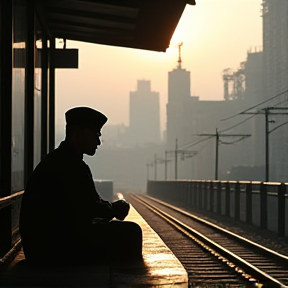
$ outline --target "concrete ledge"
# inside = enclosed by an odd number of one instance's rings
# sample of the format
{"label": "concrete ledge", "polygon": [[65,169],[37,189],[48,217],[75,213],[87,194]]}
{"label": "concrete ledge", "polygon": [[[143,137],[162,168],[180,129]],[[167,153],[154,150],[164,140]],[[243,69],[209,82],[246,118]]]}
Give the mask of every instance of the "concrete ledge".
{"label": "concrete ledge", "polygon": [[86,265],[66,267],[31,267],[24,264],[23,265],[19,262],[11,269],[5,273],[2,274],[0,280],[0,287],[6,288],[7,287],[44,287],[48,288],[61,287],[85,287],[106,288],[110,287],[110,269],[108,265]]}
{"label": "concrete ledge", "polygon": [[111,276],[113,283],[117,283],[123,285],[123,287],[134,287],[147,285],[147,287],[166,287],[184,287],[188,287],[188,276],[186,271],[180,262],[157,234],[139,214],[135,209],[131,206],[127,220],[135,222],[142,227],[143,235],[143,262],[136,264],[122,265],[119,263],[115,263],[111,264]]}
{"label": "concrete ledge", "polygon": [[48,288],[57,287],[75,287],[114,288],[146,287],[155,288],[161,286],[163,288],[170,287],[181,288],[188,287],[188,276],[183,266],[155,232],[139,214],[135,209],[131,206],[127,221],[132,221],[137,223],[141,226],[143,233],[143,261],[114,262],[109,265],[83,265],[67,267],[30,267],[25,264],[25,258],[23,252],[18,253],[17,257],[12,263],[9,270],[0,274],[0,287],[44,287]]}

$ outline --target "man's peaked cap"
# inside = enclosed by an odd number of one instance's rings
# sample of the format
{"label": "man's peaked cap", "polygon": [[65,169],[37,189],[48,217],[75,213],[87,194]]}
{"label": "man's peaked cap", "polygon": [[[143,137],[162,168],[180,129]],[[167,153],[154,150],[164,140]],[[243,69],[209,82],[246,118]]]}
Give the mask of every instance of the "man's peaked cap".
{"label": "man's peaked cap", "polygon": [[66,124],[69,125],[78,125],[90,128],[95,130],[99,133],[103,125],[107,122],[108,118],[102,113],[96,110],[89,107],[76,107],[69,110],[65,113]]}

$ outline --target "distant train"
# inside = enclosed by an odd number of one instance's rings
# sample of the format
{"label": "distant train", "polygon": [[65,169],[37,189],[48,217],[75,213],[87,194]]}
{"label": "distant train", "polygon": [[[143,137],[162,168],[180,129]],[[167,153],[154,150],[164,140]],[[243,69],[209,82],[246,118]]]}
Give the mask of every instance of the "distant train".
{"label": "distant train", "polygon": [[96,181],[94,178],[94,184],[97,191],[103,200],[109,201],[112,202],[113,200],[113,181],[111,180],[101,180],[97,179]]}

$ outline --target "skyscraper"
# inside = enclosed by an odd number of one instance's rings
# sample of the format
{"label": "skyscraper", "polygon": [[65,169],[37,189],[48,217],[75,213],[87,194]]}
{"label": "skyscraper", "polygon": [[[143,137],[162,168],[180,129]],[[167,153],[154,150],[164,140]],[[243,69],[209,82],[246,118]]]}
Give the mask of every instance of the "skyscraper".
{"label": "skyscraper", "polygon": [[[288,1],[284,0],[263,0],[263,58],[264,90],[264,99],[269,99],[282,93],[281,95],[268,102],[267,106],[274,106],[278,109],[283,108],[287,108],[288,93],[283,93],[288,90],[288,17]],[[287,145],[288,139],[287,132],[287,125],[283,125],[288,121],[288,115],[271,115],[278,112],[271,109],[269,119],[269,141],[270,145],[269,150],[270,181],[287,181],[288,177],[288,154]],[[288,112],[287,110],[277,111],[283,114]],[[263,125],[264,127],[264,118]]]}
{"label": "skyscraper", "polygon": [[182,132],[185,131],[185,125],[189,125],[184,118],[186,114],[187,109],[190,105],[191,98],[190,87],[190,72],[182,68],[181,63],[182,63],[181,56],[181,47],[184,43],[179,43],[179,54],[178,63],[177,67],[168,73],[168,93],[167,116],[167,147],[173,147],[176,137],[179,141],[183,143],[187,140],[185,138],[184,140],[185,134]]}
{"label": "skyscraper", "polygon": [[[216,128],[220,131],[225,128],[225,123],[221,119],[232,115],[244,109],[244,91],[237,89],[242,92],[234,96],[242,96],[219,101],[209,100],[200,100],[200,97],[195,95],[191,96],[190,91],[190,72],[182,68],[181,51],[182,42],[179,45],[179,55],[178,64],[176,68],[169,72],[168,77],[167,129],[167,151],[173,152],[176,147],[176,138],[177,140],[177,151],[176,155],[179,153],[177,169],[179,169],[178,177],[189,179],[213,179],[215,175],[215,163],[216,155],[215,149],[216,137],[215,139]],[[222,145],[219,149],[219,155],[224,155],[219,162],[219,175],[220,179],[227,179],[227,175],[231,168],[235,163],[239,165],[250,164],[250,158],[248,154],[244,154],[242,147],[237,147],[230,145],[235,139],[227,141],[220,142],[228,145]],[[196,149],[197,154],[196,157],[191,156],[191,151]],[[202,137],[203,144],[201,140],[201,134],[211,135],[205,138]],[[190,144],[198,142],[201,144],[195,146]],[[241,132],[247,134],[246,130]],[[232,123],[231,126],[237,123]]]}
{"label": "skyscraper", "polygon": [[130,118],[129,125],[129,135],[130,141],[132,145],[144,145],[148,143],[158,143],[161,141],[160,132],[160,116],[159,93],[157,92],[151,91],[151,84],[149,80],[137,80],[137,91],[130,91],[130,107],[129,114]]}

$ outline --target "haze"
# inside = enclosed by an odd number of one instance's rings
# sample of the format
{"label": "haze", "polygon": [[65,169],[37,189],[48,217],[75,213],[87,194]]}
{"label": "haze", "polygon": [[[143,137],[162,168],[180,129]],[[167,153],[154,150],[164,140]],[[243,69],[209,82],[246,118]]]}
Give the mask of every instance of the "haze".
{"label": "haze", "polygon": [[[235,71],[239,68],[241,62],[246,61],[248,50],[258,51],[262,45],[262,35],[261,0],[197,0],[197,6],[187,5],[173,36],[166,53],[67,41],[67,48],[79,48],[79,69],[71,70],[56,70],[56,146],[64,138],[64,113],[71,107],[83,105],[95,108],[107,115],[109,119],[103,130],[102,140],[104,144],[97,151],[96,157],[84,157],[96,179],[108,179],[114,181],[114,192],[125,191],[145,191],[148,179],[164,179],[165,171],[163,161],[166,149],[171,150],[175,145],[175,138],[179,138],[179,146],[186,144],[193,140],[189,132],[198,123],[191,123],[194,106],[189,106],[190,112],[186,115],[190,120],[187,136],[182,133],[182,140],[173,129],[168,131],[166,141],[163,133],[166,129],[166,105],[168,101],[168,73],[178,66],[178,44],[184,42],[181,50],[182,68],[190,72],[191,87],[186,87],[187,97],[198,96],[190,99],[209,100],[224,100],[224,88],[222,73],[224,69],[231,68]],[[151,81],[151,90],[159,94],[160,110],[160,127],[162,140],[150,141],[152,131],[158,124],[152,122],[153,109],[145,108],[144,102],[132,113],[142,115],[138,122],[136,130],[132,128],[129,117],[129,100],[131,90],[136,92],[138,79]],[[178,179],[214,179],[214,141],[211,140],[196,148],[202,151],[192,160],[179,162]],[[214,103],[204,111],[205,118],[200,132],[194,128],[193,133],[214,132],[216,123],[223,113],[233,113],[228,108],[220,111]],[[230,155],[239,155],[238,159],[226,157],[220,160],[219,171],[227,171],[220,178],[225,178],[233,165],[245,165],[251,162],[245,160],[253,151],[242,153],[232,148]],[[174,172],[173,161],[169,161],[167,179],[176,179]],[[177,99],[181,101],[183,87],[177,82],[179,86],[179,94]],[[175,110],[174,119],[183,112]],[[152,108],[156,107],[158,102],[149,102]],[[57,44],[59,48],[63,46],[60,38]],[[221,125],[231,125],[230,121]],[[149,82],[141,81],[144,86]],[[229,152],[226,147],[225,156]],[[240,143],[238,148],[243,149]],[[251,129],[251,124],[247,129]]]}
{"label": "haze", "polygon": [[[57,70],[56,77],[56,125],[63,128],[65,111],[71,107],[80,105],[91,106],[107,114],[109,118],[108,124],[129,123],[129,92],[136,90],[137,80],[145,79],[151,81],[151,89],[160,93],[161,130],[165,130],[166,120],[166,111],[168,80],[168,72],[176,68],[178,56],[177,43],[183,42],[182,53],[182,67],[191,72],[191,94],[199,96],[201,100],[223,100],[223,84],[221,76],[223,69],[228,68],[237,69],[240,62],[245,61],[248,48],[262,46],[262,35],[261,0],[198,0],[196,6],[187,5],[173,36],[170,47],[166,53],[115,47],[71,41],[67,41],[67,48],[79,48],[79,70]],[[58,48],[63,45],[59,39]]]}

